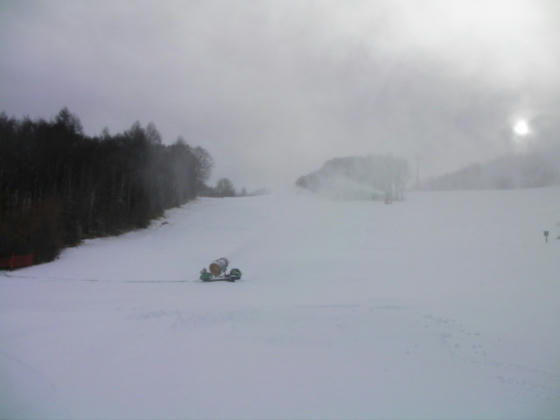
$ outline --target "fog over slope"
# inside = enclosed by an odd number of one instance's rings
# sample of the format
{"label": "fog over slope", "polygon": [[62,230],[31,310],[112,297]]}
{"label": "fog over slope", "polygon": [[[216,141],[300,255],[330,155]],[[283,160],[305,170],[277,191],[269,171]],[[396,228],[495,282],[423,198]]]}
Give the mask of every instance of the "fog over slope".
{"label": "fog over slope", "polygon": [[418,187],[425,189],[445,190],[466,189],[501,189],[541,187],[560,184],[560,148],[549,147],[546,152],[535,150],[527,153],[507,155],[489,162],[473,164],[456,171],[437,177],[428,180]]}
{"label": "fog over slope", "polygon": [[404,159],[391,156],[370,155],[363,157],[351,157],[337,158],[329,160],[318,170],[297,179],[296,185],[311,191],[342,199],[383,199],[402,198],[410,174],[408,163]]}
{"label": "fog over slope", "polygon": [[237,186],[252,189],[265,185],[286,184],[335,156],[359,156],[390,153],[419,163],[422,179],[500,156],[513,149],[512,127],[517,119],[526,119],[534,130],[533,142],[558,141],[560,131],[552,122],[557,121],[560,109],[560,5],[552,0],[429,1],[391,0],[338,2],[334,0],[308,1],[142,1],[96,2],[74,1],[24,2],[5,0],[0,5],[0,109],[9,115],[51,118],[64,106],[81,117],[86,134],[97,135],[107,125],[111,133],[126,131],[137,119],[144,125],[153,120],[164,138],[172,142],[181,134],[189,144],[202,145],[216,160],[213,182],[227,175]]}

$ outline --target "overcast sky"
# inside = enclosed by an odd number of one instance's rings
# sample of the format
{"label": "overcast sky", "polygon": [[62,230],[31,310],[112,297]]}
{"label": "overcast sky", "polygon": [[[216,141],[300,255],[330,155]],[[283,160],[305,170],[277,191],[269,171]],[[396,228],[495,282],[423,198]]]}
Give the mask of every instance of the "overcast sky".
{"label": "overcast sky", "polygon": [[531,128],[530,142],[549,142],[560,137],[557,120],[560,115],[560,2],[554,0],[320,1],[68,1],[33,2],[0,0],[0,110],[18,118],[24,116],[51,118],[65,105],[80,118],[87,134],[99,134],[105,126],[113,133],[128,129],[134,121],[155,123],[167,143],[182,135],[190,145],[203,145],[215,159],[214,179],[228,175],[239,188],[291,184],[300,175],[316,169],[326,160],[338,156],[390,153],[408,158],[413,166],[418,158],[423,176],[436,175],[476,161],[487,160],[512,150],[512,127],[518,119],[527,119]]}

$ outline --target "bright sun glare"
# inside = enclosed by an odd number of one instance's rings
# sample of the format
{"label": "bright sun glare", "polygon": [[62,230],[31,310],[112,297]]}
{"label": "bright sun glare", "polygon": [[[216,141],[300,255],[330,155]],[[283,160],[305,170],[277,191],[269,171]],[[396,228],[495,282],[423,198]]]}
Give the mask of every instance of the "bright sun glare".
{"label": "bright sun glare", "polygon": [[525,136],[529,134],[529,127],[527,121],[524,120],[520,120],[515,124],[513,129],[516,135],[521,136]]}

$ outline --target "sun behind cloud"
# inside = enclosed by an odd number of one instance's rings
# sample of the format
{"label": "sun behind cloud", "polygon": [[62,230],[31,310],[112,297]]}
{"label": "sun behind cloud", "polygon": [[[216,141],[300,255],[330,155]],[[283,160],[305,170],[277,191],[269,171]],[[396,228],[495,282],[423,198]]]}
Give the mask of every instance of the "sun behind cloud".
{"label": "sun behind cloud", "polygon": [[514,133],[518,136],[522,137],[526,136],[530,133],[530,129],[527,121],[525,120],[518,120],[515,124],[513,128]]}

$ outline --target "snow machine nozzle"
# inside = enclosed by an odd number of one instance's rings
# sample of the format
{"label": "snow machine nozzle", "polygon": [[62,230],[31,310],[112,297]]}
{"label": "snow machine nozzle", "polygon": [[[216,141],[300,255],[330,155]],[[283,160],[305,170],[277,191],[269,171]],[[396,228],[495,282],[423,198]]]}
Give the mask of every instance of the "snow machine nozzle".
{"label": "snow machine nozzle", "polygon": [[230,281],[232,282],[241,278],[241,271],[236,268],[231,269],[231,271],[227,274],[227,269],[229,262],[226,257],[222,257],[212,262],[209,266],[209,272],[204,267],[200,274],[200,279],[203,281]]}
{"label": "snow machine nozzle", "polygon": [[210,271],[214,276],[218,276],[223,273],[225,273],[229,264],[229,261],[224,257],[218,259],[211,263],[209,267]]}

